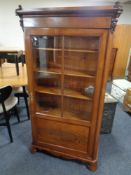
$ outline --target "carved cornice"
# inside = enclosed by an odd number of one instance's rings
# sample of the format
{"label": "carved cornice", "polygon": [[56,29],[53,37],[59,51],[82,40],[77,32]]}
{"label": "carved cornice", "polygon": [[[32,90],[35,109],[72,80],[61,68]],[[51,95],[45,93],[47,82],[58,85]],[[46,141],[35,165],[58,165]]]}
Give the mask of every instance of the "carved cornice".
{"label": "carved cornice", "polygon": [[17,12],[18,11],[23,10],[22,6],[20,5],[18,5],[18,7],[15,11],[16,16],[19,16],[20,18],[19,23],[20,21],[20,26],[21,26],[23,31],[24,31],[23,20],[23,19],[22,15],[18,15]]}
{"label": "carved cornice", "polygon": [[27,18],[44,17],[108,17],[106,18],[110,17],[111,19],[111,23],[109,28],[112,33],[115,29],[118,19],[117,19],[121,14],[123,10],[122,7],[119,2],[116,2],[114,6],[96,6],[88,7],[90,6],[84,7],[62,7],[56,8],[58,7],[50,8],[39,8],[27,10],[23,10],[22,6],[20,4],[18,7],[15,12],[16,12],[16,15],[20,17],[20,24],[23,30],[24,30],[23,18]]}

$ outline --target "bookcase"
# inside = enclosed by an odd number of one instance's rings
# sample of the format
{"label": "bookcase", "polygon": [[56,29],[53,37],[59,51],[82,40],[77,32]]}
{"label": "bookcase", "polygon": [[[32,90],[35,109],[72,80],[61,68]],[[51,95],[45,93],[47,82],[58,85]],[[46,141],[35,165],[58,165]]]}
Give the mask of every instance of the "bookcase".
{"label": "bookcase", "polygon": [[115,5],[116,6],[80,7],[46,8],[27,10],[23,10],[21,6],[16,10],[16,14],[20,16],[20,23],[24,31],[25,41],[25,47],[26,57],[28,76],[30,104],[30,109],[32,128],[32,151],[43,150],[58,156],[70,159],[77,159],[87,163],[90,170],[95,171],[97,167],[97,160],[99,136],[102,118],[105,89],[110,57],[112,34],[116,24],[116,19],[122,11],[120,7]]}

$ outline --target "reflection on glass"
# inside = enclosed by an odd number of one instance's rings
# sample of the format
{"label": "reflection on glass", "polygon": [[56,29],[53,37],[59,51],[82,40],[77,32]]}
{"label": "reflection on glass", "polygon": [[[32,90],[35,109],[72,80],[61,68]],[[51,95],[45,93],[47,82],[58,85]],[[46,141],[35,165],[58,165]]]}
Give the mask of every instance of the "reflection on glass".
{"label": "reflection on glass", "polygon": [[36,113],[42,113],[46,115],[57,117],[60,117],[61,115],[61,99],[60,97],[48,94],[40,93],[36,93],[37,107],[36,111],[38,112]]}
{"label": "reflection on glass", "polygon": [[93,51],[97,51],[99,46],[99,38],[97,37],[74,37],[68,36],[70,37],[66,36],[68,37],[64,37],[64,48],[67,49],[73,49],[73,50],[75,49],[80,51],[81,50],[85,50],[89,51],[87,50]]}
{"label": "reflection on glass", "polygon": [[65,74],[74,74],[80,76],[95,76],[96,74],[98,58],[99,40],[99,38],[95,37],[94,38],[90,37],[64,37],[64,70]]}
{"label": "reflection on glass", "polygon": [[94,92],[94,89],[92,89],[92,92],[90,87],[94,87],[95,79],[93,78],[78,77],[72,76],[64,76],[64,95],[66,96],[75,97],[73,98],[87,99],[91,100],[93,96]]}
{"label": "reflection on glass", "polygon": [[85,120],[90,121],[91,111],[92,107],[92,103],[91,101],[87,101],[85,100],[72,98],[64,97],[64,108],[63,117],[66,118],[80,120]]}
{"label": "reflection on glass", "polygon": [[52,49],[57,48],[55,49],[60,48],[62,47],[62,42],[61,44],[62,40],[62,37],[56,36],[33,36],[32,39],[33,47],[38,48],[54,48]]}
{"label": "reflection on glass", "polygon": [[32,38],[33,46],[33,52],[35,64],[36,65],[35,67],[40,70],[47,71],[55,72],[60,73],[61,71],[61,62],[62,58],[61,45],[61,37],[42,36],[41,36],[35,36]]}
{"label": "reflection on glass", "polygon": [[41,92],[46,93],[57,95],[61,95],[61,75],[56,74],[52,74],[45,72],[38,72],[36,73],[35,74],[35,79],[37,90],[37,91]]}
{"label": "reflection on glass", "polygon": [[67,74],[72,74],[80,76],[94,76],[96,75],[97,65],[98,57],[98,53],[93,53],[95,54],[89,53],[85,53],[79,52],[81,53],[77,52],[68,51],[64,52],[64,73]]}

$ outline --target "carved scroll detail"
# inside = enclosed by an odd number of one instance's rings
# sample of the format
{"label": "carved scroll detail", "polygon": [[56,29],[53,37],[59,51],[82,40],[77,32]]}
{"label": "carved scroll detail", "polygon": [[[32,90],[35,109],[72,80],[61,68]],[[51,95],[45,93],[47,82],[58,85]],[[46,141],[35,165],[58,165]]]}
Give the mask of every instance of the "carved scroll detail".
{"label": "carved scroll detail", "polygon": [[18,8],[15,10],[16,16],[19,16],[20,18],[19,23],[20,21],[20,26],[21,26],[23,31],[24,31],[23,20],[22,15],[19,15],[17,14],[17,10],[18,11],[23,9],[21,5],[18,5]]}
{"label": "carved scroll detail", "polygon": [[122,5],[121,7],[120,2],[116,2],[114,6],[115,12],[112,18],[111,27],[111,29],[112,33],[115,29],[118,19],[117,19],[121,14],[123,12]]}

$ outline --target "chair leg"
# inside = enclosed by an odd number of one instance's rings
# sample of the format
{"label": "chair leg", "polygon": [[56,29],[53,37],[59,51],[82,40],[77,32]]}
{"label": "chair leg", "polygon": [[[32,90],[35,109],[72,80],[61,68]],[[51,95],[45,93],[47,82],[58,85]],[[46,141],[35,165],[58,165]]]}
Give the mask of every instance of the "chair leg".
{"label": "chair leg", "polygon": [[6,114],[5,118],[8,131],[9,136],[10,138],[10,142],[13,142],[13,139],[10,125],[9,120],[7,114]]}
{"label": "chair leg", "polygon": [[28,101],[27,97],[28,99],[27,94],[25,88],[25,86],[23,86],[23,91],[25,103],[26,106],[28,119],[30,119],[29,109],[28,105]]}
{"label": "chair leg", "polygon": [[17,118],[18,122],[20,122],[20,119],[16,106],[14,108],[15,114]]}
{"label": "chair leg", "polygon": [[16,97],[18,98],[18,105],[20,102],[20,97]]}

